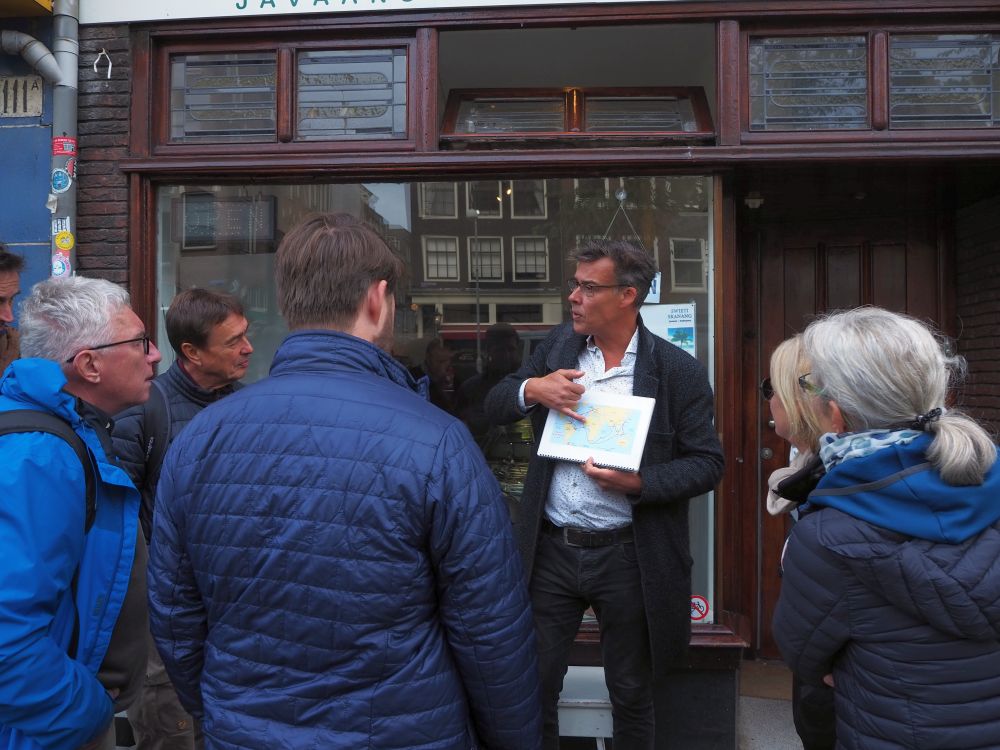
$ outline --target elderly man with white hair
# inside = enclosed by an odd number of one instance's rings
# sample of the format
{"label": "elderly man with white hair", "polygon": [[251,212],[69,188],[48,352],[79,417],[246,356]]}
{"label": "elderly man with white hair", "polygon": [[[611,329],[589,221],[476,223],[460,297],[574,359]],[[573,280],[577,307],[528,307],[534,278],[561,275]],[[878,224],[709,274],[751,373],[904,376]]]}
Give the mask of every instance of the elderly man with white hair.
{"label": "elderly man with white hair", "polygon": [[0,747],[10,750],[113,748],[112,715],[130,702],[141,683],[145,664],[145,547],[138,525],[139,494],[126,473],[112,461],[108,416],[147,399],[159,353],[130,305],[127,292],[109,281],[75,277],[38,283],[20,308],[21,359],[11,363],[0,381],[0,499],[0,709]]}

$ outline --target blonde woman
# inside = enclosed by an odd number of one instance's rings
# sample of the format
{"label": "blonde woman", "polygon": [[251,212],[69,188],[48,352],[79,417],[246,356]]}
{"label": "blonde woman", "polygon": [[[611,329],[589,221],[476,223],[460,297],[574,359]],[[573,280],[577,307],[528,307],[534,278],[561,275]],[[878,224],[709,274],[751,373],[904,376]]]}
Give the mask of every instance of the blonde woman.
{"label": "blonde woman", "polygon": [[[809,364],[803,352],[801,335],[797,334],[779,344],[770,358],[770,376],[761,383],[761,395],[768,402],[776,433],[791,444],[793,451],[789,466],[772,472],[768,480],[767,510],[774,516],[796,510],[818,480],[822,467],[817,468],[816,453],[822,429],[809,404],[810,398],[798,385],[798,376],[809,371]],[[834,696],[831,688],[822,683],[810,684],[795,677],[793,681],[792,705],[794,725],[805,750],[832,750],[835,746]]]}
{"label": "blonde woman", "polygon": [[827,472],[802,508],[806,513],[793,529],[785,551],[782,589],[774,620],[774,635],[786,662],[803,681],[816,683],[832,672],[836,709],[836,747],[841,750],[858,748],[960,750],[1000,747],[1000,478],[996,447],[982,426],[945,404],[950,377],[964,372],[964,360],[946,354],[925,324],[878,308],[860,308],[815,321],[804,331],[802,345],[811,370],[799,377],[800,387],[809,394],[809,408],[824,428],[818,451]]}
{"label": "blonde woman", "polygon": [[761,394],[768,403],[774,423],[775,432],[790,443],[793,448],[789,466],[772,472],[768,481],[769,489],[766,506],[770,514],[777,515],[791,511],[799,505],[799,499],[784,497],[779,494],[779,488],[807,468],[813,460],[822,430],[807,404],[807,400],[798,385],[798,376],[809,369],[807,361],[802,353],[801,336],[797,334],[779,344],[772,354],[770,361],[770,376],[761,383]]}

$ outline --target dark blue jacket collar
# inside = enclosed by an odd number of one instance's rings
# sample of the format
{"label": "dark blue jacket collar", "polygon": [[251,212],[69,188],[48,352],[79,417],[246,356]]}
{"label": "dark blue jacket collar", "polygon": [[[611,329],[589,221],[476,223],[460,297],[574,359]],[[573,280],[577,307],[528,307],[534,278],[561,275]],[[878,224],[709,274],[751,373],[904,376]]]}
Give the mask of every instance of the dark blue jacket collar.
{"label": "dark blue jacket collar", "polygon": [[374,344],[349,334],[330,330],[301,330],[289,334],[283,341],[275,355],[270,371],[272,378],[289,374],[346,371],[368,372],[385,378],[409,390],[420,393],[416,380],[402,364]]}

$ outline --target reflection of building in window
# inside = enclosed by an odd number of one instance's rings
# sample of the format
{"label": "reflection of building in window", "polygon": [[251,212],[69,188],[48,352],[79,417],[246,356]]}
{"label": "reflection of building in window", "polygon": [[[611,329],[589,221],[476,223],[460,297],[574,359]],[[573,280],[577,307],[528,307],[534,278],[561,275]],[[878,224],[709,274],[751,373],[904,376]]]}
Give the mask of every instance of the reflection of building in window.
{"label": "reflection of building in window", "polygon": [[496,304],[496,318],[497,322],[513,323],[539,323],[543,322],[543,312],[542,305],[538,304]]}
{"label": "reflection of building in window", "polygon": [[503,242],[501,237],[480,237],[478,239],[469,237],[469,248],[470,280],[503,281]]}
{"label": "reflection of building in window", "polygon": [[705,255],[706,245],[705,240],[693,238],[670,238],[671,276],[671,291],[706,291]]}
{"label": "reflection of building in window", "polygon": [[422,241],[423,245],[425,278],[431,280],[458,280],[458,237],[445,237],[423,236]]}
{"label": "reflection of building in window", "polygon": [[457,185],[453,183],[420,183],[420,217],[425,218],[457,218]]}
{"label": "reflection of building in window", "polygon": [[546,201],[547,193],[545,180],[517,180],[510,183],[511,217],[515,219],[536,218],[546,218],[548,213]]}
{"label": "reflection of building in window", "polygon": [[479,210],[479,218],[502,218],[501,186],[499,181],[492,180],[490,181],[474,181],[466,183],[467,204],[469,209]]}
{"label": "reflection of building in window", "polygon": [[[466,323],[475,323],[477,318],[476,315],[476,305],[472,304],[442,304],[443,318],[443,323],[449,324]],[[490,321],[490,312],[489,305],[481,304],[479,307],[479,321]]]}
{"label": "reflection of building in window", "polygon": [[577,178],[573,180],[574,190],[574,203],[602,207],[607,206],[609,197],[609,182],[607,178]]}
{"label": "reflection of building in window", "polygon": [[548,250],[546,237],[515,237],[513,239],[513,251],[514,281],[548,281]]}

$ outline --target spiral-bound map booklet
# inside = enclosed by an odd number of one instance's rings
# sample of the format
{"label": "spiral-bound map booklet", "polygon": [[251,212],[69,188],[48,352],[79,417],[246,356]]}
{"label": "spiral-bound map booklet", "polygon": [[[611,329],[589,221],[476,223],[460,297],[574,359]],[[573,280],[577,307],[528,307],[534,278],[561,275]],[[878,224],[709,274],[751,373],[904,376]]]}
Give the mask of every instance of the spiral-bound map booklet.
{"label": "spiral-bound map booklet", "polygon": [[582,463],[592,457],[595,465],[628,471],[638,471],[656,399],[629,395],[586,391],[575,410],[587,419],[583,423],[550,409],[537,452],[539,456]]}

